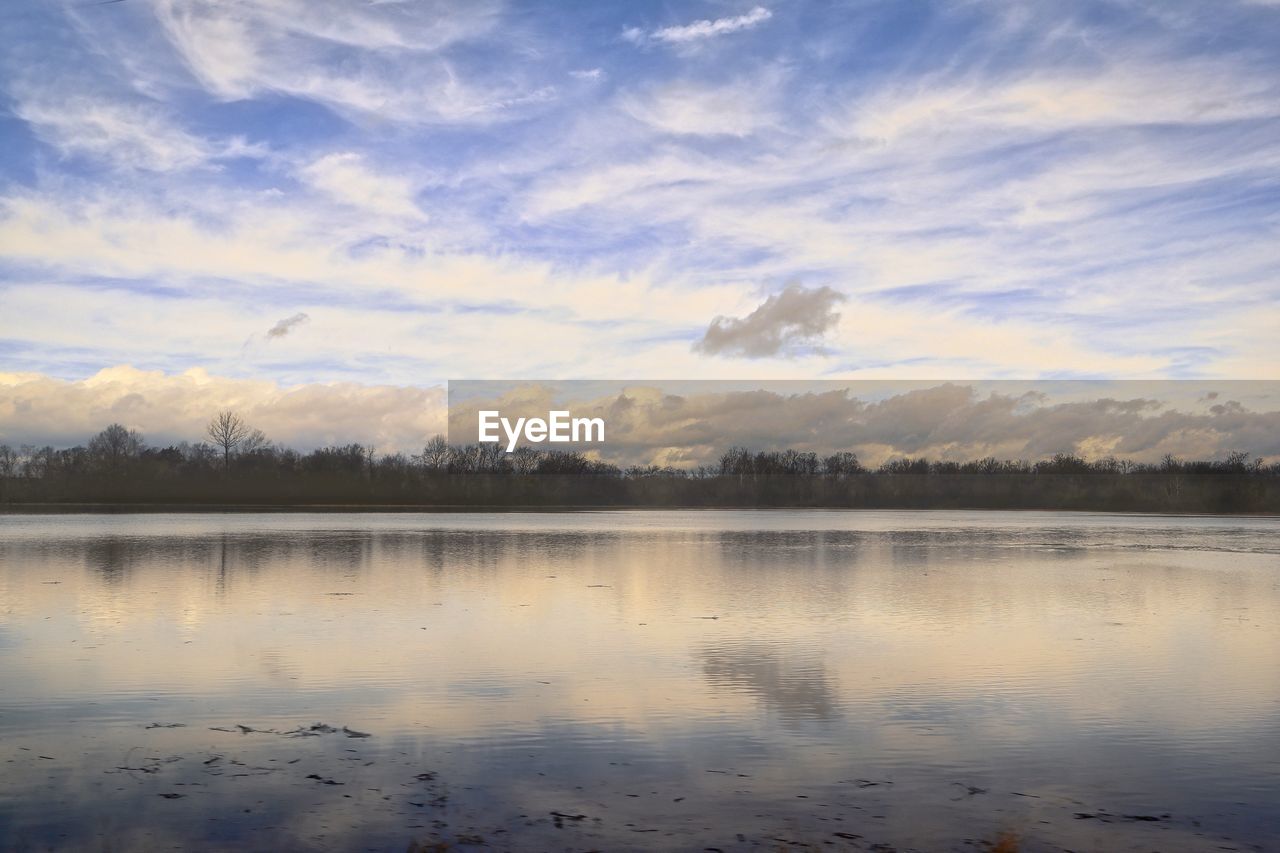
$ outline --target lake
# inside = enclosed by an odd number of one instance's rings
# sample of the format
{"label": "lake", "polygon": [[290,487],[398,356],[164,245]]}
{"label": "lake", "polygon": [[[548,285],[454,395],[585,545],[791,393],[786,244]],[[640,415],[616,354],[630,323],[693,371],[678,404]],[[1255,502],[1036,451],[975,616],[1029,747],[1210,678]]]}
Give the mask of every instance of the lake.
{"label": "lake", "polygon": [[1280,519],[981,512],[640,511],[506,514],[244,513],[240,514],[0,515],[0,850],[344,850],[469,849],[556,850],[1255,850],[1280,848]]}

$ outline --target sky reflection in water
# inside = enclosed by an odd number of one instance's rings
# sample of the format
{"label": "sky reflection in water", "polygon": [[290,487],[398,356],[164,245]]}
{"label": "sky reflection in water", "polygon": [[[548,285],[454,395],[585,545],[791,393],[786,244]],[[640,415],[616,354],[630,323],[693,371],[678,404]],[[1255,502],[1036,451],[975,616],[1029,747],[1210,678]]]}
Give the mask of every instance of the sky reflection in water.
{"label": "sky reflection in water", "polygon": [[877,843],[941,851],[1015,834],[1025,849],[1246,849],[1280,843],[1280,569],[1278,520],[1117,517],[1045,513],[634,512],[625,513],[472,515],[278,514],[274,515],[0,516],[0,849],[404,849],[412,839],[480,842],[510,849],[774,849],[783,841],[864,850]]}

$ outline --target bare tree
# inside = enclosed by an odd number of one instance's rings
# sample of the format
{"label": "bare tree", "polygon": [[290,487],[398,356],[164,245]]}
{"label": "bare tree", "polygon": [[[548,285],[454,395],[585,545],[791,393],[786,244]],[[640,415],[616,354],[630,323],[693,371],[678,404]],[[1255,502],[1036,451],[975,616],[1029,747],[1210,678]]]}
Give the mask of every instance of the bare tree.
{"label": "bare tree", "polygon": [[436,435],[427,442],[419,459],[425,468],[432,471],[443,471],[447,468],[453,452],[443,435]]}
{"label": "bare tree", "polygon": [[239,449],[242,456],[269,449],[271,443],[261,429],[252,429],[241,442]]}
{"label": "bare tree", "polygon": [[6,444],[0,444],[0,477],[8,478],[16,474],[18,466],[19,455],[13,448]]}
{"label": "bare tree", "polygon": [[229,470],[229,460],[231,452],[236,449],[238,445],[250,435],[250,430],[248,426],[235,412],[229,410],[221,412],[213,418],[207,426],[206,433],[215,446],[222,448],[224,460],[224,472]]}
{"label": "bare tree", "polygon": [[88,450],[93,460],[103,470],[112,474],[119,474],[130,461],[137,458],[142,449],[142,437],[137,431],[128,429],[121,424],[113,423],[89,440]]}
{"label": "bare tree", "polygon": [[518,475],[526,475],[534,473],[542,461],[543,454],[534,448],[526,446],[517,447],[514,453],[510,454],[512,470]]}

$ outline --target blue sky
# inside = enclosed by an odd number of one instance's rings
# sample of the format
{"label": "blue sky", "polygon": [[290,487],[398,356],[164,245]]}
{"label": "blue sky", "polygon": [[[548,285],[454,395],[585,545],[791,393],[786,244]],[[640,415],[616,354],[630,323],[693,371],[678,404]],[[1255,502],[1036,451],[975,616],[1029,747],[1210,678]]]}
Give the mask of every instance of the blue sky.
{"label": "blue sky", "polygon": [[181,375],[288,387],[318,383],[428,387],[450,377],[983,378],[1275,378],[1280,346],[1280,3],[1136,2],[438,3],[409,0],[124,0],[7,4],[0,40],[0,372],[6,383],[40,380],[156,383]]}

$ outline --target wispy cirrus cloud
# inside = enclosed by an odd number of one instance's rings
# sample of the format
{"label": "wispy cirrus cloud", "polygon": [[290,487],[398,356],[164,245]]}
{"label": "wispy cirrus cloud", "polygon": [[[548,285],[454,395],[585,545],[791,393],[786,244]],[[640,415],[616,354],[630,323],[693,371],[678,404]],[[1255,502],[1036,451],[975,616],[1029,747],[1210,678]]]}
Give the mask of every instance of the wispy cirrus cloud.
{"label": "wispy cirrus cloud", "polygon": [[352,5],[328,0],[317,2],[254,0],[229,5],[215,0],[156,0],[155,13],[171,45],[197,80],[215,97],[233,102],[275,93],[314,101],[358,114],[402,122],[481,122],[499,119],[511,108],[548,99],[553,90],[500,75],[484,75],[483,64],[469,66],[472,73],[462,73],[462,60],[450,54],[451,49],[484,39],[498,24],[500,6],[495,2],[468,3],[465,7],[438,2]]}
{"label": "wispy cirrus cloud", "polygon": [[772,13],[767,7],[755,6],[743,14],[712,19],[701,19],[688,24],[667,26],[648,31],[635,27],[629,27],[623,31],[623,38],[634,43],[640,44],[651,41],[675,45],[687,44],[756,27],[772,17]]}
{"label": "wispy cirrus cloud", "polygon": [[[1279,15],[1259,5],[1182,2],[1093,6],[924,2],[907,15],[885,5],[848,9],[802,0],[764,15],[749,6],[704,5],[675,19],[640,19],[633,4],[596,4],[549,17],[502,4],[158,1],[95,6],[27,4],[8,17],[0,41],[0,232],[3,366],[73,378],[122,362],[177,373],[193,368],[291,383],[344,379],[413,384],[471,371],[494,375],[665,374],[687,376],[1269,376],[1280,361],[1276,198],[1280,188]],[[741,327],[791,280],[846,297],[812,340],[753,338]],[[302,311],[317,319],[285,347],[243,347],[273,319]],[[727,343],[714,354],[696,347],[717,315]],[[618,50],[617,34],[630,25],[650,50]]]}
{"label": "wispy cirrus cloud", "polygon": [[665,134],[744,137],[776,123],[771,100],[773,86],[763,81],[754,81],[712,86],[682,82],[671,84],[625,97],[623,106],[627,113],[656,130]]}
{"label": "wispy cirrus cloud", "polygon": [[264,153],[262,147],[250,145],[241,138],[218,140],[206,138],[186,131],[157,105],[77,95],[28,85],[22,88],[14,113],[31,126],[39,137],[67,157],[84,157],[116,168],[162,172],[170,172],[203,167],[217,160],[245,156],[261,157]]}

